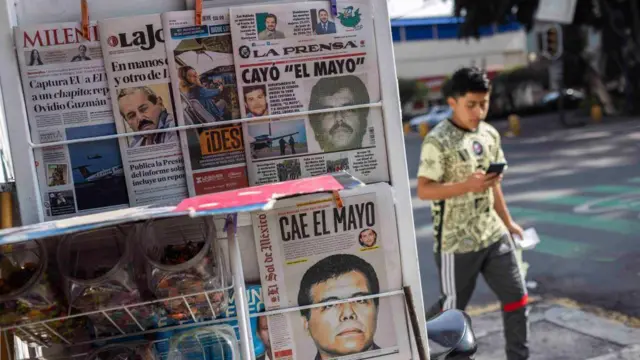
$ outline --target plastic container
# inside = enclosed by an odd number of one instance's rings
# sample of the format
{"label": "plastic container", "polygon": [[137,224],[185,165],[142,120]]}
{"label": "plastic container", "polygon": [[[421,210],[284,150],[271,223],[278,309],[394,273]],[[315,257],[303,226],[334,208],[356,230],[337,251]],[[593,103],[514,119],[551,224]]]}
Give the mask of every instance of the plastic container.
{"label": "plastic container", "polygon": [[155,350],[153,344],[149,343],[142,343],[138,344],[114,344],[101,347],[87,356],[86,360],[160,360],[161,358]]}
{"label": "plastic container", "polygon": [[135,333],[141,331],[155,327],[156,318],[153,306],[149,305],[128,308],[129,312],[121,307],[143,302],[142,296],[135,274],[134,256],[132,242],[135,228],[129,226],[125,227],[111,227],[72,234],[64,237],[58,247],[57,255],[59,269],[65,280],[67,297],[71,308],[81,313],[117,308],[121,308],[88,315],[96,337]]}
{"label": "plastic container", "polygon": [[[39,239],[12,245],[7,245],[0,247],[0,327],[7,327],[15,325],[22,325],[56,318],[66,315],[66,309],[61,297],[51,283],[49,278],[47,250]],[[46,343],[63,341],[40,325],[25,326],[32,337],[24,340],[31,342],[31,340]],[[65,337],[70,336],[77,321],[66,320],[48,322],[47,325]]]}
{"label": "plastic container", "polygon": [[215,226],[209,218],[198,218],[181,217],[172,219],[152,220],[147,222],[139,240],[146,262],[146,269],[149,288],[158,299],[169,299],[180,296],[176,299],[162,301],[167,317],[175,321],[201,320],[215,318],[225,311],[228,304],[228,296],[226,288],[230,285],[230,276],[226,273],[225,259],[215,239]]}
{"label": "plastic container", "polygon": [[170,347],[167,360],[235,360],[240,358],[239,348],[233,327],[226,325],[216,325],[212,326],[202,327],[178,333],[171,338],[170,343]]}

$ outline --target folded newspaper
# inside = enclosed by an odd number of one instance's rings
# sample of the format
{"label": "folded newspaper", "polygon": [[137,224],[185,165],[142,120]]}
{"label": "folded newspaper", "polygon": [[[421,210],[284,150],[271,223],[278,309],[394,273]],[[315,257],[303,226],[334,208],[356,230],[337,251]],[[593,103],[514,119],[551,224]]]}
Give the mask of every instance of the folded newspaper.
{"label": "folded newspaper", "polygon": [[[264,303],[267,311],[370,296],[402,288],[399,248],[391,187],[384,182],[370,186],[341,191],[338,203],[331,195],[315,194],[278,201],[272,210],[252,213],[253,224],[261,276]],[[272,347],[269,359],[321,359],[334,358],[359,359],[394,354],[399,358],[410,358],[404,300],[402,296],[389,296],[378,298],[369,298],[270,315],[267,324]]]}
{"label": "folded newspaper", "polygon": [[[99,21],[100,35],[114,114],[118,133],[131,133],[154,130],[168,129],[176,127],[174,105],[170,84],[161,18],[160,14],[108,19]],[[157,133],[132,135],[120,139],[120,143],[130,203],[134,206],[150,204],[165,205],[175,205],[188,196],[183,158],[178,131],[167,131]]]}
{"label": "folded newspaper", "polygon": [[[330,1],[314,1],[283,4],[269,4],[230,8],[233,49],[242,116],[247,118],[313,111],[310,115],[288,116],[269,120],[259,119],[244,124],[249,184],[254,185],[318,175],[344,169],[367,183],[389,180],[383,119],[380,107],[369,107],[365,105],[381,101],[371,2],[367,0],[337,0],[338,16],[334,17],[330,14],[331,5]],[[331,112],[330,108],[355,106],[362,106]]]}
{"label": "folded newspaper", "polygon": [[[169,12],[162,14],[165,39],[173,93],[175,99],[176,115],[179,125],[205,124],[231,120],[240,118],[240,113],[233,60],[228,8],[221,9],[205,9],[202,15],[202,25],[195,25],[195,11],[185,11]],[[180,131],[189,191],[191,196],[241,188],[248,186],[242,125],[237,123],[211,127],[205,127]]]}
{"label": "folded newspaper", "polygon": [[[90,23],[88,40],[83,37],[80,23],[64,23],[36,25],[15,28],[14,34],[32,142],[39,144],[116,134],[103,59],[96,23]],[[40,194],[46,221],[128,207],[129,202],[120,151],[116,140],[102,140],[34,149],[34,154]]]}

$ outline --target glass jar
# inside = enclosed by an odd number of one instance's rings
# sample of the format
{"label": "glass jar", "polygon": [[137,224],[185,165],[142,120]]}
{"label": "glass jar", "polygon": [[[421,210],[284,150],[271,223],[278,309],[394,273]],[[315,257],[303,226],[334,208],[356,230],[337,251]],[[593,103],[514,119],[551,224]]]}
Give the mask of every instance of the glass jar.
{"label": "glass jar", "polygon": [[213,326],[201,327],[179,333],[173,336],[170,340],[170,348],[167,360],[213,359],[226,360],[240,359],[239,347],[234,328],[228,325],[215,325]]}
{"label": "glass jar", "polygon": [[135,228],[131,226],[122,227],[115,226],[66,235],[58,246],[57,256],[60,272],[65,280],[67,297],[71,308],[83,313],[109,309],[113,310],[88,315],[96,337],[118,335],[124,332],[129,334],[141,331],[140,325],[146,330],[155,326],[155,313],[152,306],[138,306],[128,308],[129,312],[123,306],[144,302],[136,276],[132,243]]}
{"label": "glass jar", "polygon": [[[44,244],[39,239],[0,247],[0,327],[7,327],[15,325],[24,325],[32,337],[24,341],[38,341],[46,344],[50,342],[58,343],[63,341],[42,326],[28,324],[57,318],[66,315],[66,309],[58,293],[50,281],[48,267],[48,256]],[[48,326],[65,337],[70,337],[74,329],[72,320],[47,322]]]}
{"label": "glass jar", "polygon": [[207,218],[199,218],[193,219],[185,216],[176,218],[153,220],[147,222],[139,240],[146,262],[147,276],[150,289],[158,299],[171,299],[162,302],[168,318],[174,321],[184,321],[216,318],[226,310],[229,295],[223,289],[228,286],[229,276],[225,274],[224,258],[215,239],[216,232],[213,222]]}

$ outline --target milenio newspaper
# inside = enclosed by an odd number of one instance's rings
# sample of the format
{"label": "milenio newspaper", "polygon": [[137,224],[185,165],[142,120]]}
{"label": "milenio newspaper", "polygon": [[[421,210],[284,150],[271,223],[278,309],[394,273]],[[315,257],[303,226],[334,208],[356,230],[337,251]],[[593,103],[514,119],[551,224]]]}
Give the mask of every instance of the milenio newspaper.
{"label": "milenio newspaper", "polygon": [[[272,210],[252,214],[263,294],[266,310],[284,309],[377,294],[402,288],[398,237],[395,222],[392,188],[386,183],[377,183],[369,186],[340,191],[343,207],[337,207],[334,197],[329,194],[315,194],[278,201]],[[395,358],[411,358],[403,295],[348,302],[267,316],[271,348],[270,359],[300,359],[308,360],[333,358],[360,359],[391,355]]]}
{"label": "milenio newspaper", "polygon": [[[205,9],[202,15],[202,25],[195,26],[195,11],[169,12],[162,14],[164,32],[178,125],[206,124],[227,121],[240,118],[240,113],[233,60],[228,8],[223,9]],[[186,130],[180,132],[190,196],[248,187],[247,173],[242,126],[237,123],[211,127],[206,127]]]}
{"label": "milenio newspaper", "polygon": [[[46,24],[14,28],[14,34],[32,142],[38,144],[80,139],[115,134],[116,132],[103,60],[96,23],[90,23],[88,38],[83,37],[80,23],[66,23]],[[45,221],[128,207],[129,203],[119,147],[115,139],[48,147],[34,150],[38,181],[43,204]]]}
{"label": "milenio newspaper", "polygon": [[[331,16],[330,1],[317,1],[283,5],[271,5],[231,7],[231,25],[240,105],[243,117],[254,117],[375,103],[380,101],[380,89],[371,4],[368,0],[337,1],[338,17]],[[250,186],[319,175],[342,170],[346,170],[367,183],[389,180],[382,112],[378,106],[361,108],[251,122],[245,124],[245,139]]]}
{"label": "milenio newspaper", "polygon": [[118,133],[129,133],[133,135],[119,139],[131,206],[147,205],[152,203],[160,205],[175,205],[188,196],[183,158],[178,131],[172,131],[135,136],[134,132],[162,129],[176,128],[175,114],[172,95],[170,88],[170,79],[160,13],[140,16],[99,20],[100,36],[116,125]]}

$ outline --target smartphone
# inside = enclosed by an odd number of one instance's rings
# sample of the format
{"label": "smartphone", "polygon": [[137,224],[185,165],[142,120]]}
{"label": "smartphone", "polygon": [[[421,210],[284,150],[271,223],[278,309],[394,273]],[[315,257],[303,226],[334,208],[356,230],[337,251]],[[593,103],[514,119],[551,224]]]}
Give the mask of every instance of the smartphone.
{"label": "smartphone", "polygon": [[503,172],[506,165],[506,163],[502,162],[500,163],[491,163],[489,167],[486,172],[488,174],[492,174],[494,173],[499,175]]}

